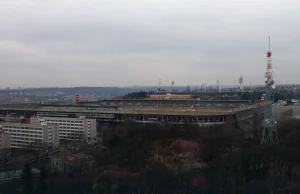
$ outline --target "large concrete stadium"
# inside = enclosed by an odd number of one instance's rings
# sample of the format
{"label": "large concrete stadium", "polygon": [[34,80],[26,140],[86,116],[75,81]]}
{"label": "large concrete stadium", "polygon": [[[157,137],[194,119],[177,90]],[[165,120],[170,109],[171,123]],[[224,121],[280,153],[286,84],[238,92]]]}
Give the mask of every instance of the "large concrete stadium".
{"label": "large concrete stadium", "polygon": [[177,101],[166,100],[162,101],[138,100],[108,100],[104,101],[78,104],[76,105],[53,105],[30,104],[8,105],[0,105],[0,114],[4,116],[12,114],[26,117],[35,116],[74,117],[78,117],[82,116],[91,118],[95,118],[101,123],[113,123],[132,122],[144,124],[151,123],[187,124],[186,123],[202,125],[223,124],[229,117],[233,117],[237,122],[244,122],[250,119],[255,113],[260,114],[262,111],[262,106],[259,104],[251,104],[247,101],[199,101],[195,100]]}

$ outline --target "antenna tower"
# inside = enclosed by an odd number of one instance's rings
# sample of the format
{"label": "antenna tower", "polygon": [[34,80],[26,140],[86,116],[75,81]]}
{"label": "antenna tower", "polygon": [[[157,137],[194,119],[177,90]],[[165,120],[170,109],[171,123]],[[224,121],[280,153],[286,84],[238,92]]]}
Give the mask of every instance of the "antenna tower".
{"label": "antenna tower", "polygon": [[161,79],[159,79],[157,90],[158,91],[160,91],[161,90],[160,85],[161,87]]}
{"label": "antenna tower", "polygon": [[272,105],[274,100],[274,90],[276,86],[275,86],[273,78],[272,60],[271,55],[272,57],[272,54],[270,46],[270,36],[269,39],[269,49],[267,53],[266,52],[267,62],[267,69],[265,73],[266,94],[266,97],[264,109],[264,127],[261,140],[261,144],[278,144],[277,125],[274,114],[272,109]]}
{"label": "antenna tower", "polygon": [[243,79],[242,75],[239,79],[239,83],[240,89],[243,93]]}
{"label": "antenna tower", "polygon": [[173,79],[171,83],[172,87],[172,91],[174,91],[174,87],[175,81]]}
{"label": "antenna tower", "polygon": [[217,92],[220,92],[220,83],[219,78],[218,76],[217,85]]}

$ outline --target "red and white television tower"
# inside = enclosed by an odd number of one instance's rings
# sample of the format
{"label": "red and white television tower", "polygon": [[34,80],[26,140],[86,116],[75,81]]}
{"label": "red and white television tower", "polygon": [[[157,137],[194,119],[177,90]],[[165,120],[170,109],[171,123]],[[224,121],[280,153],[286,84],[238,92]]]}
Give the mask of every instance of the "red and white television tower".
{"label": "red and white television tower", "polygon": [[264,97],[265,104],[264,107],[264,127],[261,139],[261,144],[278,144],[277,127],[277,125],[273,111],[272,105],[274,102],[274,90],[276,86],[275,86],[273,78],[272,60],[271,55],[272,57],[272,54],[270,46],[270,36],[269,39],[269,48],[266,54],[267,60],[267,69],[265,74],[266,94]]}
{"label": "red and white television tower", "polygon": [[265,75],[266,81],[265,81],[267,85],[270,85],[274,87],[273,84],[274,86],[273,74],[272,61],[272,57],[271,59],[272,54],[270,46],[270,36],[269,38],[269,49],[266,54],[267,56],[266,55],[267,59],[267,69]]}

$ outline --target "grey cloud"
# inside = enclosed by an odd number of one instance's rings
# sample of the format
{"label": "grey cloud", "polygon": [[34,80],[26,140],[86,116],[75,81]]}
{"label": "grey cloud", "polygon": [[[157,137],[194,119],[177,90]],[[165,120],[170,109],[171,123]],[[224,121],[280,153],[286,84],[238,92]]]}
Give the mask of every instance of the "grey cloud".
{"label": "grey cloud", "polygon": [[120,0],[86,1],[80,0],[26,1],[11,0],[0,6],[0,33],[1,79],[10,81],[1,82],[0,87],[24,85],[23,87],[44,85],[59,86],[89,85],[93,86],[106,85],[151,85],[156,84],[158,78],[162,78],[164,83],[169,84],[173,79],[178,84],[200,84],[204,81],[213,84],[219,75],[222,84],[235,84],[240,75],[244,76],[246,82],[251,82],[255,84],[263,83],[263,75],[265,67],[265,58],[264,53],[267,48],[267,36],[272,35],[272,48],[274,52],[274,68],[276,81],[280,83],[300,82],[296,74],[299,70],[297,54],[300,50],[299,45],[300,41],[298,24],[300,18],[298,11],[300,4],[297,0],[246,0],[242,1],[234,0],[224,1],[212,0],[208,1],[204,0]]}

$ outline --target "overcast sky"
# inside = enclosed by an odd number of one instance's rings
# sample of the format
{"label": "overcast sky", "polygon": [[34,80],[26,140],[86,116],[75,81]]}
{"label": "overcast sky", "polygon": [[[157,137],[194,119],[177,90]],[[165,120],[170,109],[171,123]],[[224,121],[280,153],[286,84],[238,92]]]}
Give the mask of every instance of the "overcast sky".
{"label": "overcast sky", "polygon": [[275,73],[274,77],[276,84],[293,83],[300,83],[300,67],[299,63],[300,43],[300,0],[294,0],[117,0],[0,0],[0,88],[4,87],[79,86],[120,86],[143,85],[156,85],[160,77],[163,85],[171,85],[171,81],[175,80],[175,85],[186,85],[215,84],[219,76],[221,84],[237,84],[239,76],[244,76],[244,84],[264,84],[265,58],[265,53],[268,48],[268,36],[271,36],[271,45],[273,53],[273,68]]}

